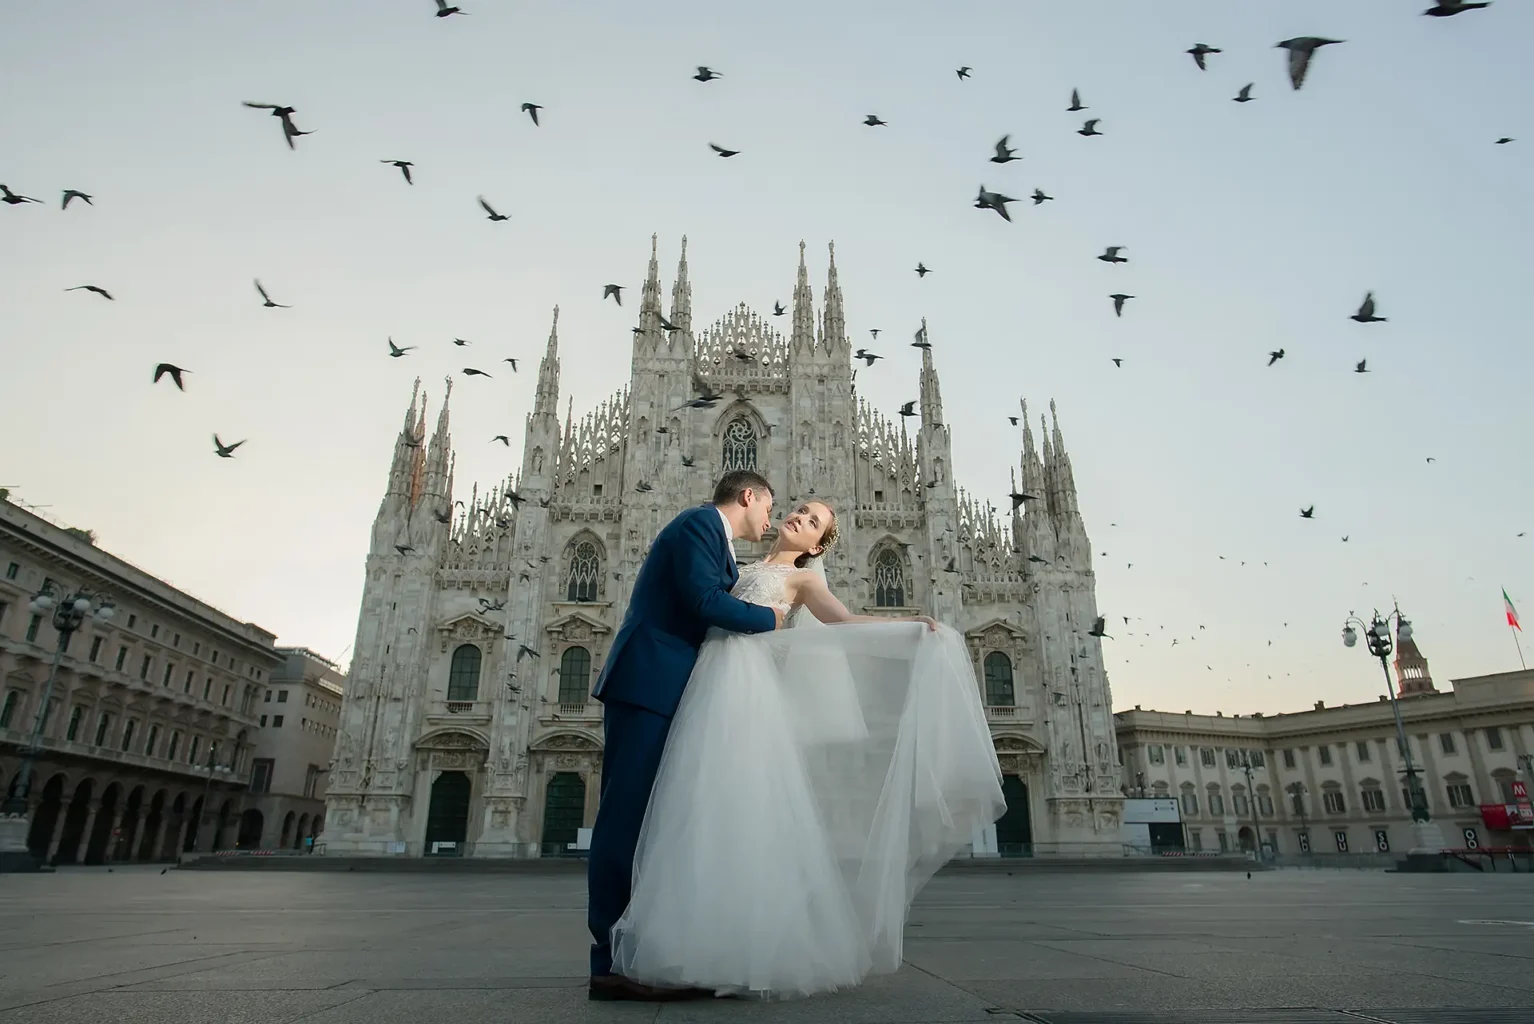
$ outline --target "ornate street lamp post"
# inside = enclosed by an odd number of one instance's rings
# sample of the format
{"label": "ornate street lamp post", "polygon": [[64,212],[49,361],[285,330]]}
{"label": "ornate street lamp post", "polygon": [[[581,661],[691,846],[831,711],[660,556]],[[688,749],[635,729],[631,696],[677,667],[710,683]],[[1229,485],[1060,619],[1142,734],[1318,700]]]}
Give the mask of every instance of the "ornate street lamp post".
{"label": "ornate street lamp post", "polygon": [[217,764],[217,743],[210,740],[206,769],[205,784],[198,817],[194,824],[193,851],[198,852],[202,822],[209,812],[209,798],[214,775],[230,776],[234,768]]}
{"label": "ornate street lamp post", "polygon": [[1379,660],[1387,685],[1387,692],[1393,713],[1398,743],[1405,767],[1401,774],[1406,778],[1410,799],[1415,842],[1414,851],[1438,852],[1443,848],[1444,840],[1436,823],[1431,822],[1425,791],[1419,778],[1419,770],[1415,765],[1402,719],[1394,681],[1391,677],[1387,660],[1393,649],[1389,626],[1389,619],[1396,619],[1398,640],[1405,643],[1412,637],[1412,626],[1397,609],[1382,617],[1376,609],[1369,624],[1350,614],[1345,621],[1342,637],[1344,645],[1350,648],[1356,645],[1360,628],[1364,631],[1368,652]]}
{"label": "ornate street lamp post", "polygon": [[[54,594],[51,586],[46,586],[30,600],[30,609],[36,615],[51,615],[52,624],[57,633],[57,642],[50,668],[35,715],[28,743],[22,750],[22,762],[9,796],[0,807],[0,822],[20,823],[5,826],[17,832],[14,838],[0,827],[0,865],[14,860],[19,868],[36,867],[36,861],[27,853],[25,843],[31,825],[27,820],[29,798],[35,759],[41,751],[40,744],[61,659],[73,634],[90,619],[103,622],[110,620],[115,611],[113,604],[103,596],[80,589],[61,598]],[[20,864],[23,858],[30,859],[30,864]]]}
{"label": "ornate street lamp post", "polygon": [[1258,767],[1252,763],[1249,751],[1241,750],[1239,766],[1245,775],[1247,784],[1247,794],[1252,818],[1253,830],[1253,853],[1257,860],[1262,861],[1262,846],[1257,804],[1257,798],[1253,778],[1254,769]]}
{"label": "ornate street lamp post", "polygon": [[[1300,832],[1305,835],[1307,844],[1310,842],[1304,804],[1304,798],[1307,792],[1305,785],[1301,782],[1295,781],[1285,789],[1291,800],[1291,810],[1300,817]],[[1303,853],[1309,853],[1311,850],[1302,850]]]}

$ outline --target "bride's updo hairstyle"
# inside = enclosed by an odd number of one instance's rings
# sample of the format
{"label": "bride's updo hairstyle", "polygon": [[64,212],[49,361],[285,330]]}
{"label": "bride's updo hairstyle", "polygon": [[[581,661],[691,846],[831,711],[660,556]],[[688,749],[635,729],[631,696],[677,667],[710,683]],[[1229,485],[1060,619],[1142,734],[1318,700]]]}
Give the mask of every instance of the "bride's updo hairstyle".
{"label": "bride's updo hairstyle", "polygon": [[816,555],[806,552],[799,555],[795,560],[795,567],[802,569],[807,567],[814,558],[823,557],[836,542],[839,538],[838,523],[837,517],[834,509],[824,502],[817,502],[824,505],[830,513],[830,517],[819,542],[820,554]]}

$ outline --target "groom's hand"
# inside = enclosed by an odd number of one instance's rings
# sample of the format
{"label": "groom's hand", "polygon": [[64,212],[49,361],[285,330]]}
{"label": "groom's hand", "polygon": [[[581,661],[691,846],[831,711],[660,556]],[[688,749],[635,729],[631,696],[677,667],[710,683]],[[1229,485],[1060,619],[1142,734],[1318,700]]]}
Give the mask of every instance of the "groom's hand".
{"label": "groom's hand", "polygon": [[775,617],[775,629],[781,629],[785,628],[786,618],[786,614],[783,609],[774,606],[773,610]]}

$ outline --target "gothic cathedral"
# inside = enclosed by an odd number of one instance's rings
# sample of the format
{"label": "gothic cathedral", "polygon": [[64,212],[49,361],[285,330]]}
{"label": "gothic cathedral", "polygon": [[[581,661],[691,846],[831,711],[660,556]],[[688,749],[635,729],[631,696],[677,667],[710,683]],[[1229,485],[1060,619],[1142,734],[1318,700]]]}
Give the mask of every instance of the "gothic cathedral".
{"label": "gothic cathedral", "polygon": [[[527,423],[520,474],[486,493],[455,501],[447,396],[429,438],[419,381],[394,449],[387,487],[374,524],[350,675],[327,798],[325,853],[359,855],[566,856],[595,817],[602,752],[602,708],[589,695],[652,537],[680,509],[706,501],[724,469],[754,467],[775,484],[780,510],[812,494],[838,511],[843,536],[827,564],[831,585],[859,613],[931,614],[966,635],[1003,772],[1009,811],[990,833],[976,836],[976,853],[1119,856],[1121,809],[1110,695],[1099,638],[1088,634],[1097,612],[1091,554],[1058,421],[1041,423],[1038,449],[1024,404],[1019,491],[1006,517],[960,490],[950,475],[952,445],[930,346],[921,349],[920,401],[895,425],[858,397],[833,249],[817,324],[802,245],[788,338],[743,304],[701,331],[694,327],[685,238],[666,316],[654,240],[633,337],[630,384],[579,420],[558,418],[560,368],[556,310]],[[736,544],[741,560],[764,553],[766,542]]]}

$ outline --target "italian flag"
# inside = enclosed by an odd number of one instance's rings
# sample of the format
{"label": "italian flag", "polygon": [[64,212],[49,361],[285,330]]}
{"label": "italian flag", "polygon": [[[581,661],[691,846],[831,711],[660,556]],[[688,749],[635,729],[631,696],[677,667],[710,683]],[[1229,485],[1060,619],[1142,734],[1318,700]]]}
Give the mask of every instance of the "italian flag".
{"label": "italian flag", "polygon": [[1511,627],[1517,629],[1521,632],[1521,627],[1516,610],[1504,587],[1503,593],[1507,623]]}

